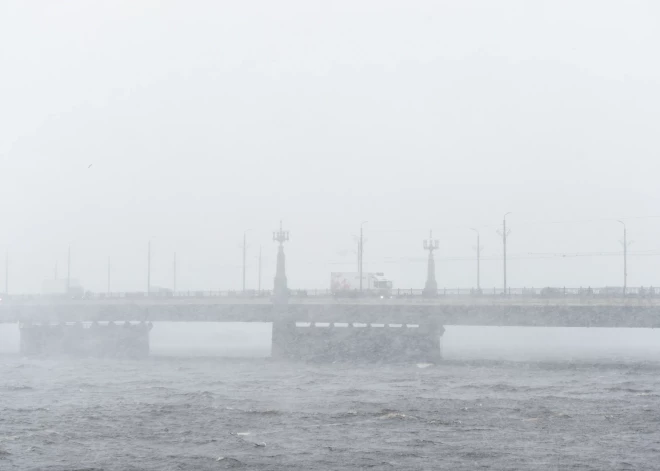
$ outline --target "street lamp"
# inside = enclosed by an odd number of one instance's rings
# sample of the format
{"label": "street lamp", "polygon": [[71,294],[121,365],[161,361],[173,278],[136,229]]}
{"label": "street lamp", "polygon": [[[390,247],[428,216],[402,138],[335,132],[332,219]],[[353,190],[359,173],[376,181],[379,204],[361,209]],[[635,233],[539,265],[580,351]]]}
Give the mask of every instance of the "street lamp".
{"label": "street lamp", "polygon": [[623,241],[621,241],[624,251],[623,250],[624,256],[624,273],[623,292],[623,296],[626,297],[627,283],[627,249],[628,245],[627,238],[627,231],[625,223],[620,220],[616,220],[623,225]]}
{"label": "street lamp", "polygon": [[289,294],[287,283],[285,264],[285,257],[283,247],[284,242],[289,241],[289,232],[282,229],[282,221],[280,221],[280,227],[279,231],[273,232],[273,241],[278,242],[278,249],[276,271],[274,282],[274,290],[273,288],[274,302],[277,304],[283,304],[287,302]]}
{"label": "street lamp", "polygon": [[477,235],[477,243],[476,247],[477,259],[477,292],[481,294],[480,283],[480,252],[481,248],[480,243],[480,234],[478,230],[474,228],[469,228],[478,234]]}
{"label": "street lamp", "polygon": [[70,293],[70,283],[71,277],[70,279],[71,271],[71,247],[70,244],[68,248],[67,263],[67,278],[66,285],[67,295],[71,294]]}
{"label": "street lamp", "polygon": [[147,296],[149,296],[151,292],[151,240],[150,238],[148,241],[147,268]]}
{"label": "street lamp", "polygon": [[246,234],[253,229],[247,229],[244,231],[243,242],[243,267],[242,286],[242,290],[243,294],[245,294],[246,286],[246,247],[247,249],[246,242]]}
{"label": "street lamp", "polygon": [[424,250],[428,250],[429,254],[427,270],[427,278],[424,290],[423,291],[423,295],[427,297],[433,297],[437,296],[437,283],[435,275],[435,264],[433,254],[433,252],[439,248],[439,242],[437,239],[433,239],[431,229],[429,239],[423,241],[423,246]]}
{"label": "street lamp", "polygon": [[360,277],[359,285],[360,293],[362,293],[363,287],[363,241],[364,243],[363,236],[363,225],[369,222],[364,220],[360,225],[360,234],[358,252],[358,261],[359,279]]}
{"label": "street lamp", "polygon": [[174,252],[173,259],[173,296],[176,296],[177,284],[177,259],[176,252]]}
{"label": "street lamp", "polygon": [[155,237],[157,240],[159,236],[155,236],[151,235],[148,240],[147,255],[147,296],[150,296],[152,292],[151,278],[152,256],[152,241]]}
{"label": "street lamp", "polygon": [[497,231],[502,235],[503,243],[503,279],[504,295],[507,296],[507,237],[510,232],[506,228],[506,216],[512,213],[508,211],[503,217],[503,226],[501,232]]}

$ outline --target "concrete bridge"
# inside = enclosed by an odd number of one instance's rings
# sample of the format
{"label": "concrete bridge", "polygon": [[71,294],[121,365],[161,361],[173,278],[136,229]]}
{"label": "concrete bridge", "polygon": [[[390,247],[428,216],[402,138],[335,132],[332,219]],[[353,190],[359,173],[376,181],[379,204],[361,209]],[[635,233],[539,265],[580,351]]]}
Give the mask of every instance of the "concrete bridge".
{"label": "concrete bridge", "polygon": [[[399,360],[433,361],[440,358],[440,342],[445,326],[621,327],[640,328],[660,328],[660,294],[654,288],[619,293],[615,290],[524,289],[519,291],[492,294],[441,290],[436,287],[432,250],[429,255],[428,280],[424,290],[398,290],[394,296],[368,296],[374,293],[355,293],[348,297],[333,297],[328,292],[290,291],[287,286],[283,245],[289,235],[281,229],[273,237],[279,243],[276,274],[273,291],[256,293],[207,293],[201,292],[166,294],[127,293],[123,295],[87,295],[75,300],[65,297],[13,296],[0,301],[0,323],[20,323],[22,350],[25,354],[70,351],[94,354],[101,350],[104,355],[129,351],[142,356],[148,352],[149,328],[151,322],[272,322],[272,352],[276,357],[333,360],[360,357]],[[117,329],[118,322],[126,329]]]}
{"label": "concrete bridge", "polygon": [[476,299],[469,302],[459,302],[454,299],[362,299],[338,300],[330,298],[290,299],[287,304],[275,303],[268,299],[192,298],[146,298],[138,299],[70,300],[33,300],[0,304],[0,323],[19,323],[21,330],[21,351],[26,354],[72,353],[78,354],[143,356],[148,354],[149,330],[152,322],[272,322],[272,351],[274,357],[326,361],[345,360],[359,357],[377,359],[381,361],[436,361],[440,359],[440,342],[446,326],[619,327],[660,328],[660,304],[655,300],[627,300],[607,301],[594,299],[581,301],[497,300]]}
{"label": "concrete bridge", "polygon": [[130,321],[209,322],[278,322],[285,318],[293,318],[296,322],[313,323],[355,323],[416,324],[430,322],[442,325],[485,326],[586,327],[632,327],[653,328],[660,327],[660,299],[561,299],[487,298],[433,298],[385,299],[375,298],[353,299],[337,299],[329,297],[292,298],[285,304],[275,303],[269,298],[191,297],[155,297],[88,299],[37,298],[0,303],[0,323],[44,323],[109,321],[118,322]]}

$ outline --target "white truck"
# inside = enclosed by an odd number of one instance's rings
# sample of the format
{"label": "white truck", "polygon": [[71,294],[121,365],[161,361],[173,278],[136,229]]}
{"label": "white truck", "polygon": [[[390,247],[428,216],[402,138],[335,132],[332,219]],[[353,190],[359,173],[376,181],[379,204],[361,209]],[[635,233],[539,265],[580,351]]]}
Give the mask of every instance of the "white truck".
{"label": "white truck", "polygon": [[[331,291],[334,296],[360,296],[360,274],[357,272],[331,272]],[[368,295],[387,296],[391,296],[392,286],[392,282],[384,277],[384,273],[370,273],[362,272],[362,294]]]}

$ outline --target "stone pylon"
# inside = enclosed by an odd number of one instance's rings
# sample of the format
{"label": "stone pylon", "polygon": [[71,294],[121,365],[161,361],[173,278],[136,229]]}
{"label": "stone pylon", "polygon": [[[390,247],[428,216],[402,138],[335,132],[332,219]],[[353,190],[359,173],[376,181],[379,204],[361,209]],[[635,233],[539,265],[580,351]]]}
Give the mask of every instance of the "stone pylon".
{"label": "stone pylon", "polygon": [[427,278],[423,294],[426,297],[432,297],[437,296],[438,289],[435,274],[435,264],[433,251],[438,249],[439,243],[437,239],[435,241],[432,237],[432,232],[431,230],[429,239],[424,241],[423,244],[424,249],[429,251],[427,274]]}
{"label": "stone pylon", "polygon": [[283,304],[288,302],[289,292],[287,284],[287,281],[285,265],[285,257],[283,243],[289,240],[289,232],[282,229],[282,223],[280,220],[280,227],[279,231],[273,232],[273,240],[279,243],[277,257],[276,274],[274,279],[273,302],[279,304]]}

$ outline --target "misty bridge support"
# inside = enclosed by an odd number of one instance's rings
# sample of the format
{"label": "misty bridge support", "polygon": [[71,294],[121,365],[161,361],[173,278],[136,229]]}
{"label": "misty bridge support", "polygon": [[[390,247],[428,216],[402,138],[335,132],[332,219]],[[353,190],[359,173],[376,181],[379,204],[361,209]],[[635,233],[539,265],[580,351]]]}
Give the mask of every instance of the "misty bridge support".
{"label": "misty bridge support", "polygon": [[424,297],[433,297],[437,296],[438,290],[435,272],[435,263],[433,253],[433,251],[439,249],[439,241],[432,238],[432,232],[431,230],[429,239],[424,241],[423,244],[424,249],[429,251],[429,254],[427,268],[427,278],[424,289],[422,293]]}
{"label": "misty bridge support", "polygon": [[338,361],[411,362],[438,362],[441,358],[441,338],[444,332],[444,326],[428,322],[417,324],[407,324],[332,322],[296,322],[295,318],[287,313],[283,313],[282,317],[272,323],[272,357],[278,359],[329,362]]}
{"label": "misty bridge support", "polygon": [[273,232],[273,240],[278,242],[278,248],[276,270],[276,274],[274,279],[273,298],[273,304],[284,304],[288,303],[289,293],[287,282],[285,263],[285,257],[283,243],[289,240],[289,232],[282,229],[282,223],[280,220],[280,227],[279,231]]}

